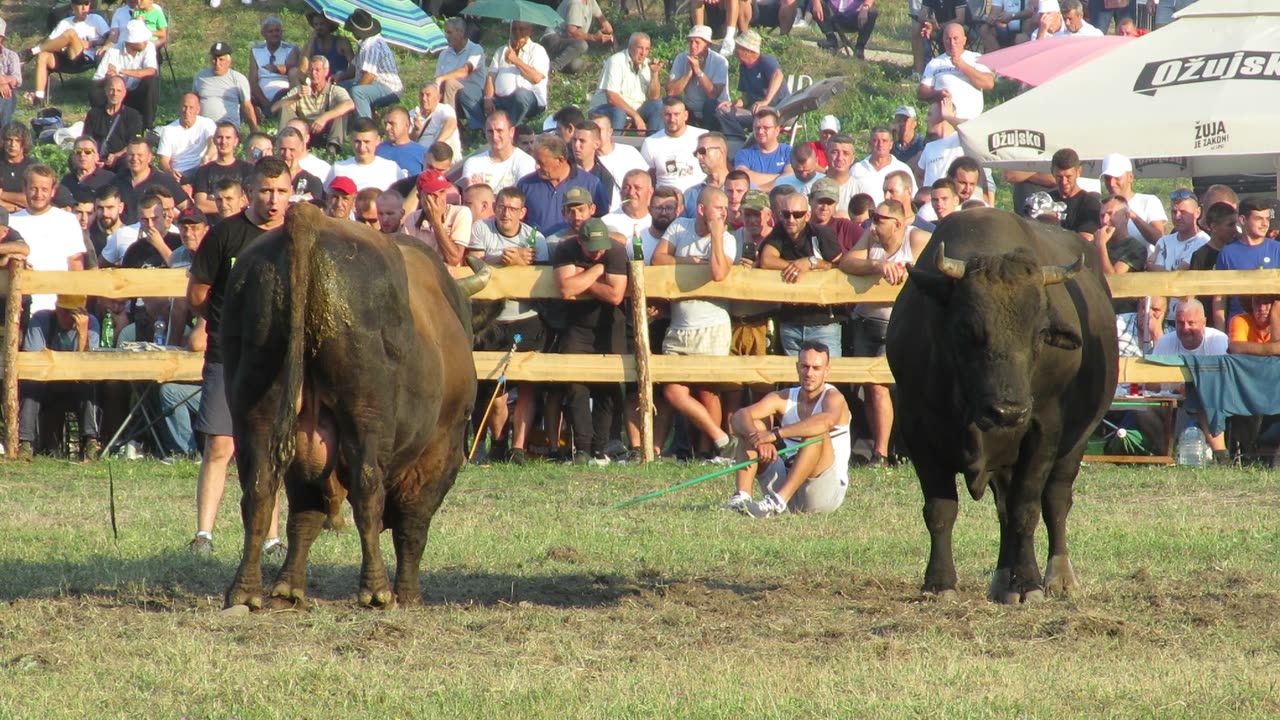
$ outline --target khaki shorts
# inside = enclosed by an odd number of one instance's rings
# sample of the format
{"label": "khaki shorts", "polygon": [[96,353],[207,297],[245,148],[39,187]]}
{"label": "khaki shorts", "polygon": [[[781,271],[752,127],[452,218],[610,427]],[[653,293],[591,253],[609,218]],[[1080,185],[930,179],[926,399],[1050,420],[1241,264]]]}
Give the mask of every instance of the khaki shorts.
{"label": "khaki shorts", "polygon": [[[839,468],[835,462],[818,476],[811,478],[799,488],[788,503],[788,512],[801,513],[828,513],[837,510],[842,504],[848,488],[847,468]],[[782,458],[778,458],[758,472],[757,481],[762,493],[776,493],[785,482],[788,469]]]}
{"label": "khaki shorts", "polygon": [[699,355],[708,356],[729,356],[732,337],[730,327],[727,323],[710,327],[680,330],[676,329],[669,329],[664,339],[662,348],[663,354],[691,356]]}
{"label": "khaki shorts", "polygon": [[732,327],[732,333],[731,354],[735,356],[763,356],[768,354],[768,340],[767,335],[768,319],[747,323],[740,323],[735,321]]}

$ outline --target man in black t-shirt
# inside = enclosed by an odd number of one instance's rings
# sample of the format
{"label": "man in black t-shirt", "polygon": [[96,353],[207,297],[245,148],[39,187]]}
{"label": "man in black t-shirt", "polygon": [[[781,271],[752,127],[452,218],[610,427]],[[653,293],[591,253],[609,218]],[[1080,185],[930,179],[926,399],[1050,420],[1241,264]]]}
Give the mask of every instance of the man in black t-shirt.
{"label": "man in black t-shirt", "polygon": [[68,156],[68,172],[60,179],[59,184],[69,190],[73,196],[85,189],[93,193],[114,181],[115,174],[98,166],[99,157],[97,144],[91,137],[81,136],[75,140]]}
{"label": "man in black t-shirt", "polygon": [[[287,166],[278,158],[266,157],[259,161],[250,180],[250,204],[244,211],[226,218],[211,229],[200,245],[191,268],[187,296],[192,310],[207,321],[208,340],[202,377],[202,397],[195,429],[207,435],[197,488],[197,534],[189,546],[193,553],[205,555],[213,552],[212,531],[226,481],[226,470],[235,450],[231,415],[227,400],[220,335],[222,308],[231,270],[239,253],[263,233],[282,226],[292,190]],[[279,538],[278,504],[264,546],[264,552],[274,555],[284,550]]]}
{"label": "man in black t-shirt", "polygon": [[1081,175],[1081,160],[1073,149],[1065,148],[1055,152],[1052,158],[1051,171],[1057,187],[1050,195],[1053,200],[1066,203],[1065,214],[1060,219],[1062,227],[1076,232],[1085,240],[1091,242],[1100,225],[1101,201],[1096,193],[1087,192],[1078,186],[1077,182]]}
{"label": "man in black t-shirt", "polygon": [[[555,248],[553,256],[557,284],[566,296],[580,296],[588,299],[566,303],[566,327],[560,338],[559,352],[613,354],[624,353],[626,346],[626,325],[621,306],[627,291],[628,249],[610,238],[608,229],[601,220],[590,216],[592,204],[575,199],[576,188],[566,194],[563,213],[570,226],[565,238]],[[612,439],[614,407],[621,399],[618,384],[611,383],[588,386],[582,383],[573,383],[566,386],[565,404],[572,419],[575,451],[574,464],[608,464],[605,449]]]}
{"label": "man in black t-shirt", "polygon": [[[784,282],[796,283],[805,273],[832,269],[842,253],[832,227],[811,224],[808,198],[799,192],[777,198],[774,209],[775,227],[760,245],[758,267],[780,271]],[[781,306],[778,329],[780,345],[787,356],[798,356],[800,346],[806,341],[821,342],[829,348],[832,357],[841,357],[843,323],[846,314],[840,306],[788,304]]]}
{"label": "man in black t-shirt", "polygon": [[137,110],[124,104],[127,93],[124,78],[119,75],[114,75],[105,80],[106,105],[92,106],[87,114],[84,123],[84,135],[91,137],[98,145],[100,159],[106,167],[115,169],[131,139],[139,136],[144,130],[143,118]]}
{"label": "man in black t-shirt", "polygon": [[120,196],[125,204],[123,222],[128,225],[137,222],[137,211],[141,198],[152,188],[158,186],[163,187],[175,201],[175,206],[179,211],[189,203],[190,198],[180,185],[167,173],[157,171],[153,164],[154,154],[146,139],[141,137],[130,141],[121,164],[122,169],[113,182],[120,191]]}
{"label": "man in black t-shirt", "polygon": [[[1189,264],[1189,270],[1215,270],[1220,251],[1228,244],[1235,241],[1239,233],[1237,208],[1226,202],[1214,202],[1204,213],[1203,222],[1208,231],[1210,241],[1192,254]],[[1211,320],[1220,313],[1225,319],[1228,296],[1198,296]]]}

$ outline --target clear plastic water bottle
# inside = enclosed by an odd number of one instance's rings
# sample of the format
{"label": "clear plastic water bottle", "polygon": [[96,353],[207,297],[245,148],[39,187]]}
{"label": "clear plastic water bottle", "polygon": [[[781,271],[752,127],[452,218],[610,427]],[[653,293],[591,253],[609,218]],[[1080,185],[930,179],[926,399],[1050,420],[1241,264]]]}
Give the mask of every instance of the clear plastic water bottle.
{"label": "clear plastic water bottle", "polygon": [[163,317],[156,320],[154,324],[154,333],[153,342],[160,345],[167,345],[168,336],[167,335],[167,322]]}
{"label": "clear plastic water bottle", "polygon": [[1179,465],[1190,467],[1203,467],[1206,463],[1206,444],[1202,433],[1196,423],[1192,422],[1188,424],[1179,437],[1177,457]]}

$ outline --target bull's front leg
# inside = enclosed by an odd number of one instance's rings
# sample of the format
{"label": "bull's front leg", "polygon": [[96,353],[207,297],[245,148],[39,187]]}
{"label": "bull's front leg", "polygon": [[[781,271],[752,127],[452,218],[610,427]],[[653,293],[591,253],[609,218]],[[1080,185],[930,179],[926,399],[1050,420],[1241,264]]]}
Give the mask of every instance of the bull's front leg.
{"label": "bull's front leg", "polygon": [[[1004,499],[1006,518],[1002,523],[1001,564],[992,583],[991,600],[1005,604],[1037,601],[1044,597],[1042,576],[1035,556],[1034,539],[1039,520],[1041,495],[1044,485],[1044,470],[1036,471],[1034,463],[1030,472],[1024,467],[1016,468],[1008,483],[1008,491]],[[1001,571],[1007,569],[1007,582],[1002,582]]]}
{"label": "bull's front leg", "polygon": [[1074,453],[1056,463],[1051,471],[1043,492],[1042,509],[1047,531],[1049,549],[1044,578],[1045,591],[1052,595],[1068,595],[1080,585],[1070,561],[1067,540],[1067,519],[1073,504],[1073,483],[1078,474],[1083,451],[1083,447],[1078,453]]}
{"label": "bull's front leg", "polygon": [[264,439],[255,440],[241,436],[238,440],[237,464],[242,492],[241,513],[244,530],[244,545],[240,565],[225,598],[225,607],[244,605],[253,610],[262,609],[264,604],[261,565],[262,546],[271,520],[279,487],[279,478],[272,473],[272,465],[268,459],[268,444]]}

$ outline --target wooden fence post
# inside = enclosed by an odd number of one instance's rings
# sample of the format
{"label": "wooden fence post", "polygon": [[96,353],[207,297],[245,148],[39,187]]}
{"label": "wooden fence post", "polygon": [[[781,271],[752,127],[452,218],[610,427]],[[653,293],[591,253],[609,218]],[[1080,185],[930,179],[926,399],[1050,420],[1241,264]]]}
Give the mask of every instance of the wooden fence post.
{"label": "wooden fence post", "polygon": [[644,263],[639,260],[634,260],[629,263],[629,280],[634,330],[634,354],[636,361],[642,455],[645,463],[654,461],[654,437],[653,418],[655,409],[650,364],[650,342],[645,284]]}
{"label": "wooden fence post", "polygon": [[25,263],[21,258],[10,256],[8,267],[8,287],[6,311],[4,320],[5,332],[3,353],[4,357],[3,405],[6,424],[5,447],[7,457],[16,459],[18,452],[18,432],[19,416],[18,393],[18,354],[20,338],[20,319],[22,307],[22,291],[20,285]]}

